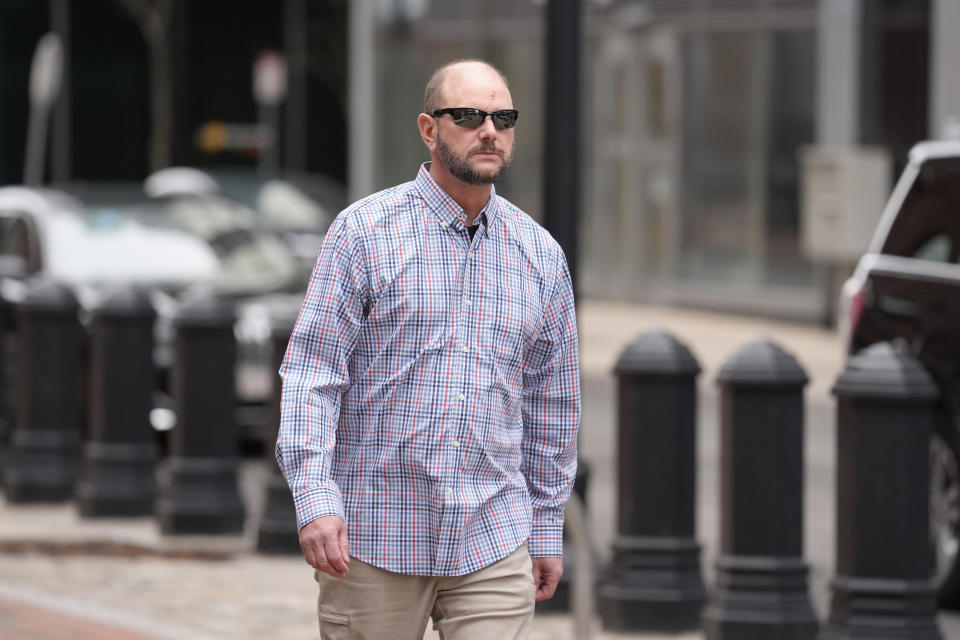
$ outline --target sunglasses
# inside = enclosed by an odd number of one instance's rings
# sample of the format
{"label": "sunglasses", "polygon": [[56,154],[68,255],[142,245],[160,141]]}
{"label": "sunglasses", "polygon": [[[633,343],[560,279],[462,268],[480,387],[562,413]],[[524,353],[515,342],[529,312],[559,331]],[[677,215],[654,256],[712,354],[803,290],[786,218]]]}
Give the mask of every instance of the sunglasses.
{"label": "sunglasses", "polygon": [[489,112],[474,108],[458,108],[444,108],[433,111],[431,116],[438,117],[444,114],[450,114],[455,124],[459,126],[474,129],[482,125],[486,117],[490,116],[496,130],[511,129],[517,124],[518,110],[508,109]]}

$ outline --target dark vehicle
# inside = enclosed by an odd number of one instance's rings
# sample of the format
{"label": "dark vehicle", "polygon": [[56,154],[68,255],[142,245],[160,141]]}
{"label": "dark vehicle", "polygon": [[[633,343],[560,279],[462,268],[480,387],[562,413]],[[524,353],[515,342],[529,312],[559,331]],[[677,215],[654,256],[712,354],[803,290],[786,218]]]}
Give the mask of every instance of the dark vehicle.
{"label": "dark vehicle", "polygon": [[259,215],[233,201],[213,195],[198,195],[119,204],[91,206],[62,191],[11,186],[0,188],[0,257],[4,273],[0,274],[0,294],[6,302],[15,304],[26,294],[26,278],[42,276],[70,285],[80,303],[82,319],[115,285],[131,284],[148,291],[157,315],[154,359],[161,383],[150,422],[159,432],[175,426],[172,404],[163,397],[163,380],[172,360],[173,318],[183,297],[198,289],[230,299],[236,308],[237,367],[236,372],[237,408],[236,417],[244,441],[254,444],[262,440],[267,416],[266,409],[276,372],[271,364],[269,341],[272,319],[295,314],[302,301],[305,283],[298,259],[281,239],[259,225]]}
{"label": "dark vehicle", "polygon": [[861,257],[852,277],[844,284],[841,306],[841,326],[850,354],[876,342],[890,341],[920,358],[936,381],[941,391],[936,432],[931,442],[931,475],[930,512],[936,576],[942,606],[960,608],[960,435],[960,255],[960,141],[921,142],[911,149],[908,163],[890,197],[867,253]]}

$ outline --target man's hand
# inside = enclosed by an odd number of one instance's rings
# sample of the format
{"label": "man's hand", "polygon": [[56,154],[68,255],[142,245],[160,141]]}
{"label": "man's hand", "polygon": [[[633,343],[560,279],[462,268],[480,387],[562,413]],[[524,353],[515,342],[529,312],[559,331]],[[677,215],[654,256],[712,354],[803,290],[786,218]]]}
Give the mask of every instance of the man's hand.
{"label": "man's hand", "polygon": [[337,516],[325,516],[316,519],[303,526],[299,532],[299,541],[305,560],[309,565],[322,572],[338,578],[346,576],[349,570],[349,545],[346,522]]}
{"label": "man's hand", "polygon": [[533,580],[536,587],[536,601],[541,601],[549,599],[553,596],[563,571],[563,562],[561,557],[532,557],[532,562]]}

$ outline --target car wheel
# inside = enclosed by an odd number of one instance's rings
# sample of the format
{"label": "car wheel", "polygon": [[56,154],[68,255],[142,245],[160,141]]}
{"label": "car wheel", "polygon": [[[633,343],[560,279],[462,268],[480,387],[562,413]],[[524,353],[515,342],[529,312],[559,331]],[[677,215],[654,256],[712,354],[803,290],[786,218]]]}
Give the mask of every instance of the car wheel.
{"label": "car wheel", "polygon": [[960,547],[960,449],[957,432],[951,421],[945,414],[941,414],[930,447],[930,530],[935,564],[934,573],[940,607],[960,609],[960,563],[957,558]]}

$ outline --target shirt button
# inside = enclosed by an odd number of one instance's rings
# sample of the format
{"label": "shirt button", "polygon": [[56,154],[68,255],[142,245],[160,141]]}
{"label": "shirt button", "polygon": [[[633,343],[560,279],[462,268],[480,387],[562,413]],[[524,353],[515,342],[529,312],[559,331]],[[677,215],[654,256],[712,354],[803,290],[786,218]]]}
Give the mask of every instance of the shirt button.
{"label": "shirt button", "polygon": [[451,443],[452,447],[457,448],[461,445],[460,444],[458,440],[455,440]]}
{"label": "shirt button", "polygon": [[465,304],[466,306],[470,306],[472,305],[472,301],[468,299],[465,300]]}
{"label": "shirt button", "polygon": [[461,350],[464,352],[468,352],[469,350],[470,349],[466,346],[463,346]]}
{"label": "shirt button", "polygon": [[446,491],[446,492],[448,495],[452,495],[453,493],[453,488],[448,487]]}
{"label": "shirt button", "polygon": [[465,394],[459,394],[458,396],[459,400],[464,401],[466,400],[466,398]]}

